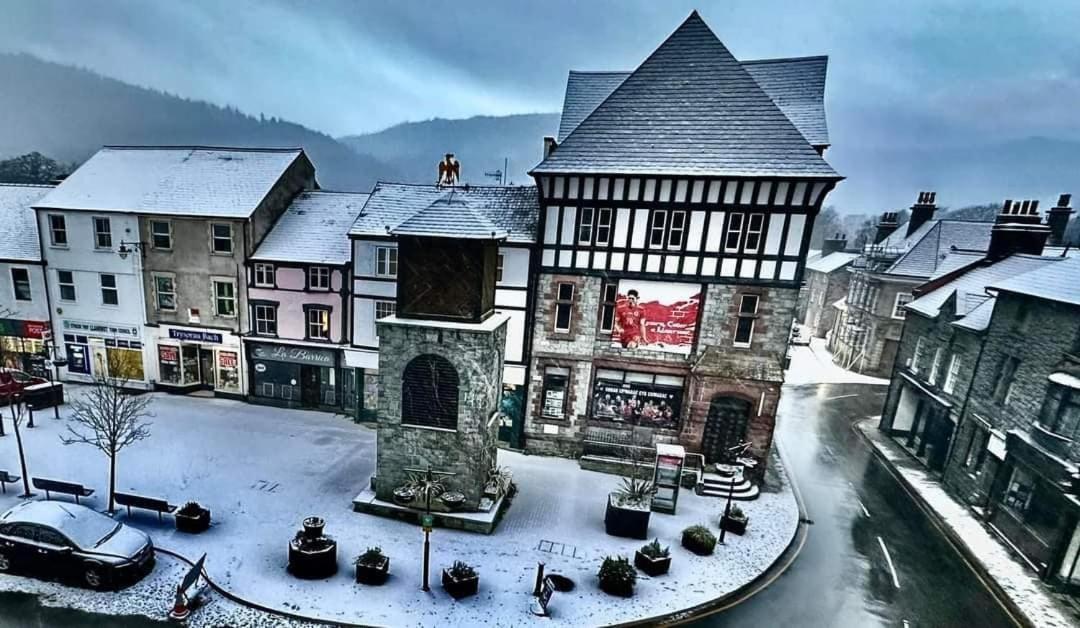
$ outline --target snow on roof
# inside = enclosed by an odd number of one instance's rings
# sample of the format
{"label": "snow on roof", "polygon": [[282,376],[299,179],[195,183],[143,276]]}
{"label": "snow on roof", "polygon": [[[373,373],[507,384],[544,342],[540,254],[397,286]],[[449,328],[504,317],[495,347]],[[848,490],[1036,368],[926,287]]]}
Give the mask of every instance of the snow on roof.
{"label": "snow on roof", "polygon": [[629,174],[648,173],[744,176],[781,175],[836,179],[840,178],[745,68],[731,54],[695,11],[686,21],[596,107],[533,172],[538,173],[584,172]]}
{"label": "snow on roof", "polygon": [[117,212],[145,214],[235,218],[249,218],[291,164],[303,154],[303,149],[176,147],[105,147],[100,150],[34,206],[40,208]]}
{"label": "snow on roof", "polygon": [[0,259],[36,262],[41,261],[41,256],[36,217],[32,206],[55,187],[50,185],[0,184]]}
{"label": "snow on roof", "polygon": [[352,258],[348,233],[370,195],[365,193],[355,193],[316,191],[305,191],[294,200],[259,246],[251,259],[256,260],[344,265]]}
{"label": "snow on roof", "polygon": [[484,214],[471,206],[467,199],[462,195],[457,195],[455,189],[450,189],[426,207],[421,209],[389,231],[393,235],[422,236],[450,236],[469,239],[505,239],[509,233],[497,226]]}
{"label": "snow on roof", "polygon": [[1046,257],[1016,254],[993,263],[976,266],[952,280],[908,303],[905,308],[933,318],[941,314],[941,309],[951,295],[956,294],[955,310],[949,314],[958,317],[965,316],[992,297],[987,293],[987,287],[1003,279],[1028,272],[1058,261],[1063,258]]}
{"label": "snow on roof", "polygon": [[1056,263],[1043,265],[1020,275],[1011,275],[1000,279],[988,287],[989,289],[1010,292],[1073,305],[1080,305],[1080,257],[1058,257],[1053,259]]}
{"label": "snow on roof", "polygon": [[940,265],[949,254],[958,250],[975,251],[986,251],[989,246],[991,231],[993,223],[949,220],[932,220],[921,226],[910,236],[902,239],[899,244],[904,251],[885,272],[886,274],[929,278],[937,273]]}
{"label": "snow on roof", "polygon": [[820,257],[806,263],[806,269],[823,273],[830,273],[846,266],[858,257],[858,253],[840,252],[834,252],[826,256]]}
{"label": "snow on roof", "polygon": [[832,307],[840,311],[847,311],[846,296],[839,299],[832,303]]}

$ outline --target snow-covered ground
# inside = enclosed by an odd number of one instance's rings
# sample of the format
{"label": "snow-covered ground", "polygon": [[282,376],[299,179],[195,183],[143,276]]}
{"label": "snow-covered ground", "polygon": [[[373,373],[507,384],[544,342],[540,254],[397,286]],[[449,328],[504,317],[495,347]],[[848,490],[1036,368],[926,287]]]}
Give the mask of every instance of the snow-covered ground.
{"label": "snow-covered ground", "polygon": [[1076,626],[1076,619],[1070,619],[1071,612],[1055,599],[1033,573],[1014,557],[1002,543],[988,531],[970,510],[947,494],[941,484],[923,467],[912,460],[911,456],[877,429],[880,416],[859,422],[858,426],[878,452],[886,458],[907,484],[935,512],[937,516],[968,549],[968,553],[975,556],[980,568],[999,585],[1026,617],[1028,625],[1044,628],[1066,628]]}
{"label": "snow-covered ground", "polygon": [[823,384],[839,384],[846,383],[888,385],[890,380],[863,375],[847,370],[834,363],[824,338],[812,338],[809,345],[792,345],[789,352],[791,359],[790,367],[785,373],[785,384],[790,385]]}
{"label": "snow-covered ground", "polygon": [[[794,536],[799,514],[785,475],[758,500],[743,505],[751,520],[745,537],[733,536],[710,557],[697,557],[679,546],[681,529],[702,522],[718,533],[717,519],[724,502],[682,490],[676,516],[653,513],[649,532],[671,547],[673,560],[670,574],[654,579],[639,573],[637,595],[626,601],[600,592],[595,576],[604,555],[632,555],[642,542],[606,536],[603,529],[605,498],[619,478],[581,470],[575,461],[500,452],[500,462],[512,468],[519,492],[496,532],[489,536],[439,529],[432,533],[432,592],[420,592],[422,533],[415,525],[352,512],[351,502],[374,470],[375,431],[330,414],[271,408],[218,399],[201,399],[155,394],[152,436],[121,453],[117,489],[168,498],[173,504],[195,499],[212,509],[214,525],[207,533],[192,536],[175,532],[169,517],[161,524],[154,513],[119,514],[117,518],[151,533],[156,544],[194,559],[207,552],[206,568],[213,579],[231,592],[275,609],[331,620],[382,625],[518,625],[534,620],[528,610],[538,560],[546,563],[547,573],[562,573],[578,583],[573,593],[556,593],[551,604],[552,623],[569,626],[608,624],[670,613],[717,598],[751,581],[779,557]],[[184,568],[164,556],[146,581],[119,594],[96,593],[14,576],[0,576],[0,589],[46,594],[46,603],[119,614],[136,613],[160,618],[171,602],[168,592],[179,580]],[[36,430],[23,430],[30,475],[77,481],[98,490],[86,503],[102,511],[106,506],[107,460],[87,446],[63,446],[58,440],[64,423],[39,412]],[[326,533],[339,540],[339,574],[325,581],[299,581],[286,573],[287,542],[309,514],[326,518]],[[285,625],[281,620],[254,613],[216,596],[210,607],[193,616],[191,625]],[[481,575],[479,595],[455,603],[439,586],[439,569],[459,559],[475,565]],[[391,557],[391,578],[383,587],[367,587],[353,582],[351,559],[374,544]],[[0,438],[0,468],[19,474],[15,438]],[[0,510],[19,502],[12,487],[0,500]],[[556,552],[539,550],[543,540],[561,544]]]}

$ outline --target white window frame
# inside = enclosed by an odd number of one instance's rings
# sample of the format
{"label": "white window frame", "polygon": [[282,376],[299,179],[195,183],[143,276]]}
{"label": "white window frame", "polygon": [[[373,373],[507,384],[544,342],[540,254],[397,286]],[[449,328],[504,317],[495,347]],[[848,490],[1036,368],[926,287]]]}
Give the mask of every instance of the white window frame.
{"label": "white window frame", "polygon": [[[51,246],[61,248],[69,248],[69,242],[66,225],[66,216],[62,214],[48,214],[47,218],[50,235],[50,242]],[[63,234],[64,243],[58,242],[56,236],[58,232]],[[58,228],[54,222],[59,221],[60,225]]]}
{"label": "white window frame", "polygon": [[[98,273],[101,302],[102,306],[107,307],[119,307],[119,292],[117,282],[116,275],[111,273]],[[108,303],[105,296],[107,291],[110,291],[114,293],[116,303]],[[106,286],[104,281],[105,277],[111,277],[114,285],[110,287]]]}
{"label": "white window frame", "polygon": [[[576,294],[576,285],[569,282],[556,282],[555,307],[553,313],[553,331],[557,333],[571,333],[573,326],[573,318],[574,298]],[[559,311],[560,307],[568,307],[567,321],[567,325],[564,329],[559,327]],[[561,289],[564,285],[570,287],[570,296],[566,299],[560,298]]]}
{"label": "white window frame", "polygon": [[[13,297],[15,301],[26,303],[33,303],[33,284],[30,273],[29,268],[25,267],[10,267],[10,274],[13,293]],[[18,284],[21,282],[15,278],[15,271],[21,271],[26,274],[26,285],[28,298],[24,299],[19,298]]]}
{"label": "white window frame", "polygon": [[[902,307],[914,300],[912,293],[899,292],[895,296],[894,305],[891,316],[894,319],[902,320],[906,319],[906,310]],[[901,303],[901,298],[907,297],[907,300]]]}
{"label": "white window frame", "polygon": [[912,372],[917,374],[919,371],[919,363],[921,360],[924,343],[924,337],[920,336],[917,340],[911,361],[910,368]]}
{"label": "white window frame", "polygon": [[[177,296],[175,275],[168,273],[152,273],[155,311],[173,312],[177,311]],[[161,294],[172,294],[173,308],[162,307],[161,303]],[[166,279],[171,283],[172,291],[162,291],[158,282],[159,279]]]}
{"label": "white window frame", "polygon": [[[235,248],[235,242],[234,244],[235,235],[232,223],[226,222],[210,222],[210,254],[215,255],[230,256],[234,254]],[[217,250],[216,243],[220,240],[226,240],[225,236],[218,236],[215,232],[215,227],[226,227],[229,231],[229,235],[227,239],[229,244],[228,251],[221,251]]]}
{"label": "white window frame", "polygon": [[[665,239],[668,220],[667,221],[668,210],[653,210],[650,217],[648,239],[648,248],[661,248],[665,246]],[[659,242],[656,241],[657,234],[659,234]]]}
{"label": "white window frame", "polygon": [[398,269],[398,247],[376,246],[374,258],[375,264],[374,275],[378,277],[396,278]]}
{"label": "white window frame", "polygon": [[[74,274],[74,271],[57,269],[58,297],[60,301],[65,302],[73,303],[77,302],[77,291]],[[65,286],[70,286],[72,294],[72,299],[66,299],[63,295]],[[70,282],[64,282],[61,278],[63,273],[67,273],[70,277]]]}
{"label": "white window frame", "polygon": [[[741,212],[729,212],[728,219],[727,229],[724,235],[723,248],[724,252],[738,252],[743,240],[742,235],[745,224],[745,214]],[[729,245],[730,240],[734,235],[735,241],[733,246]]]}
{"label": "white window frame", "polygon": [[[259,336],[264,336],[277,337],[277,306],[267,303],[256,303],[252,305],[252,315],[254,324],[253,329],[254,333]],[[273,325],[273,330],[270,332],[269,325]],[[269,312],[268,316],[265,314]]]}
{"label": "white window frame", "polygon": [[[237,314],[238,300],[238,293],[236,287],[236,282],[233,278],[217,277],[211,278],[212,306],[215,315],[222,318],[236,318]],[[219,305],[219,299],[223,299],[232,303],[232,314],[223,313]],[[218,289],[218,285],[228,285],[231,290],[231,296],[226,298],[219,296]]]}
{"label": "white window frame", "polygon": [[[172,228],[172,222],[169,220],[161,220],[155,219],[149,221],[149,232],[151,248],[158,250],[172,250],[173,237]],[[168,238],[168,246],[158,246],[155,239],[161,236]],[[155,230],[155,225],[165,225],[166,229],[165,234],[158,234]]]}
{"label": "white window frame", "polygon": [[952,352],[942,389],[946,393],[953,394],[960,369],[962,362],[962,354]]}
{"label": "white window frame", "polygon": [[[686,240],[687,220],[687,212],[684,210],[675,210],[670,212],[667,228],[665,246],[670,249],[681,249]],[[678,235],[678,243],[673,243],[674,236]],[[679,222],[679,226],[676,226],[676,221],[677,217]]]}
{"label": "white window frame", "polygon": [[254,268],[254,286],[262,288],[274,288],[276,285],[275,272],[275,268],[274,264],[268,263],[255,263]]}
{"label": "white window frame", "polygon": [[[744,240],[744,252],[749,253],[756,253],[760,251],[764,229],[765,221],[763,213],[751,213],[746,224],[746,232]],[[754,245],[751,247],[751,238],[753,238]],[[754,227],[755,219],[758,223],[756,228]]]}
{"label": "white window frame", "polygon": [[[331,314],[330,307],[307,307],[305,313],[306,335],[306,339],[313,340],[330,340],[331,334],[330,318]],[[319,334],[311,334],[313,324],[319,329]],[[316,313],[320,315],[317,321],[312,322],[312,315]],[[325,316],[325,326],[323,324],[323,316]],[[322,332],[325,327],[325,335]]]}
{"label": "white window frame", "polygon": [[932,385],[936,385],[941,365],[943,353],[943,350],[940,346],[935,349],[930,371],[927,380]]}
{"label": "white window frame", "polygon": [[[374,320],[379,320],[384,317],[396,315],[396,301],[388,300],[376,300],[373,302]],[[383,313],[381,315],[379,310],[382,309]]]}
{"label": "white window frame", "polygon": [[[327,266],[312,266],[308,268],[308,289],[315,291],[330,291],[331,287],[331,269]],[[315,282],[318,277],[319,281]]]}
{"label": "white window frame", "polygon": [[591,207],[582,207],[579,213],[579,223],[577,233],[577,244],[591,245],[594,233],[594,224],[596,217],[596,209]]}
{"label": "white window frame", "polygon": [[[91,220],[93,231],[93,248],[96,250],[112,250],[112,240],[111,221],[108,217],[100,216],[92,216]],[[99,230],[99,221],[104,221],[105,230]],[[103,244],[102,238],[106,239]]]}
{"label": "white window frame", "polygon": [[[736,323],[733,332],[733,346],[740,348],[749,348],[752,344],[756,323],[757,313],[760,306],[760,295],[754,294],[741,294]],[[748,340],[742,341],[738,341],[739,327],[739,323],[744,318],[750,318],[750,328]],[[754,298],[754,306],[752,312],[747,312],[744,306],[748,297]]]}
{"label": "white window frame", "polygon": [[[612,220],[615,211],[611,208],[597,208],[596,229],[595,245],[600,246],[606,246],[611,242]],[[607,234],[601,237],[602,233]]]}

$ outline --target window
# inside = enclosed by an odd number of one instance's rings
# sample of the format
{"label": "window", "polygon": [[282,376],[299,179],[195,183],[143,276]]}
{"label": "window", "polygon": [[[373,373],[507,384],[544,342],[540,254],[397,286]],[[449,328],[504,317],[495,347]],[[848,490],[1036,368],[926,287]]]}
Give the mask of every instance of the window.
{"label": "window", "polygon": [[231,254],[233,251],[233,232],[232,225],[228,223],[211,223],[211,252],[214,254]]}
{"label": "window", "polygon": [[406,366],[402,374],[401,399],[401,423],[448,429],[457,429],[459,381],[457,372],[448,360],[440,355],[424,354],[412,359]]}
{"label": "window", "polygon": [[956,383],[962,363],[962,355],[955,353],[951,356],[943,387],[943,391],[950,394],[954,392]]}
{"label": "window", "polygon": [[1045,402],[1039,420],[1040,425],[1050,431],[1066,438],[1072,439],[1080,422],[1080,392],[1055,383],[1051,382]]}
{"label": "window", "polygon": [[154,288],[156,296],[156,306],[158,310],[165,311],[176,311],[176,294],[174,278],[170,275],[162,275],[156,274],[153,276],[154,282]]}
{"label": "window", "polygon": [[275,286],[275,274],[273,265],[264,263],[256,263],[254,270],[254,282],[256,287],[267,287],[271,288]]}
{"label": "window", "polygon": [[905,305],[913,301],[913,295],[910,293],[897,293],[895,298],[893,311],[892,314],[892,318],[897,319],[906,319],[906,309],[903,309]]}
{"label": "window", "polygon": [[396,248],[392,247],[376,247],[376,268],[375,272],[376,276],[387,277],[396,277],[398,270],[398,252]]}
{"label": "window", "polygon": [[99,274],[102,303],[103,305],[114,306],[118,305],[118,292],[116,282],[116,276],[112,274]]}
{"label": "window", "polygon": [[681,248],[683,243],[685,231],[686,211],[673,211],[671,214],[668,236],[668,248]]}
{"label": "window", "polygon": [[1027,510],[1030,503],[1035,486],[1035,478],[1032,473],[1021,467],[1017,466],[1014,469],[1003,501],[1006,506],[1021,513]]}
{"label": "window", "polygon": [[172,248],[172,242],[171,221],[152,220],[150,223],[151,244],[154,249],[169,250]]}
{"label": "window", "polygon": [[542,416],[551,419],[565,419],[565,410],[566,394],[570,371],[566,368],[548,366],[544,371],[542,397]]}
{"label": "window", "polygon": [[330,290],[330,271],[329,267],[321,266],[314,266],[309,268],[308,276],[309,280],[309,288],[313,290]]}
{"label": "window", "polygon": [[307,338],[312,339],[325,340],[329,340],[330,336],[330,310],[325,308],[305,306],[307,323]]}
{"label": "window", "polygon": [[50,232],[50,241],[53,246],[66,247],[68,243],[66,228],[66,221],[63,215],[52,214],[48,216]]}
{"label": "window", "polygon": [[936,385],[940,369],[943,353],[943,349],[939,347],[935,350],[929,375],[927,380],[931,385]]}
{"label": "window", "polygon": [[749,347],[751,344],[759,299],[758,295],[745,294],[741,296],[737,323],[734,338],[734,345],[737,347]]}
{"label": "window", "polygon": [[760,246],[764,222],[764,214],[750,214],[747,227],[746,238],[744,248],[746,252],[752,253],[757,252]]}
{"label": "window", "polygon": [[215,309],[216,315],[223,317],[234,317],[236,314],[236,302],[235,285],[232,280],[213,280],[213,290]]}
{"label": "window", "polygon": [[57,270],[57,277],[60,294],[60,300],[72,302],[76,301],[76,289],[74,283],[73,273],[71,271]]}
{"label": "window", "polygon": [[921,360],[924,343],[924,337],[918,337],[911,361],[910,370],[914,373],[918,373],[920,360]]}
{"label": "window", "polygon": [[662,247],[664,242],[664,236],[666,224],[667,214],[666,210],[657,210],[653,212],[650,230],[650,246]]}
{"label": "window", "polygon": [[995,387],[993,393],[993,398],[996,403],[1003,405],[1008,404],[1010,399],[1013,387],[1015,374],[1020,362],[1017,358],[1010,356],[1005,356],[1000,363],[998,368]]}
{"label": "window", "polygon": [[276,316],[277,308],[276,304],[270,303],[254,303],[252,307],[254,323],[254,330],[257,335],[272,336],[277,336],[277,320]]}
{"label": "window", "polygon": [[504,261],[504,254],[497,254],[496,273],[496,282],[499,283],[503,281]]}
{"label": "window", "polygon": [[15,299],[19,301],[32,301],[32,296],[31,287],[28,269],[22,268],[11,268],[11,274]]}
{"label": "window", "polygon": [[596,368],[591,399],[590,418],[627,425],[637,425],[667,429],[677,428],[680,419],[684,380],[679,376],[601,368]]}
{"label": "window", "polygon": [[571,329],[573,302],[575,288],[574,284],[568,283],[558,283],[557,288],[554,328],[555,332],[569,333]]}
{"label": "window", "polygon": [[580,212],[580,218],[578,230],[578,244],[590,244],[592,241],[594,213],[594,208],[582,208]]}
{"label": "window", "polygon": [[597,212],[596,241],[596,245],[606,245],[609,243],[613,210],[609,208],[599,208]]}
{"label": "window", "polygon": [[739,213],[731,213],[728,222],[728,229],[725,241],[725,251],[732,252],[738,251],[743,225],[743,214]]}
{"label": "window", "polygon": [[973,425],[966,453],[964,459],[963,466],[970,469],[972,473],[977,474],[981,471],[986,456],[990,434],[988,430],[979,425]]}
{"label": "window", "polygon": [[375,319],[378,320],[386,317],[396,315],[396,302],[392,301],[374,301]]}
{"label": "window", "polygon": [[599,328],[601,333],[610,334],[613,330],[617,299],[617,283],[606,283],[603,287]]}
{"label": "window", "polygon": [[101,217],[93,217],[94,237],[94,247],[97,249],[112,249],[111,227],[110,219]]}

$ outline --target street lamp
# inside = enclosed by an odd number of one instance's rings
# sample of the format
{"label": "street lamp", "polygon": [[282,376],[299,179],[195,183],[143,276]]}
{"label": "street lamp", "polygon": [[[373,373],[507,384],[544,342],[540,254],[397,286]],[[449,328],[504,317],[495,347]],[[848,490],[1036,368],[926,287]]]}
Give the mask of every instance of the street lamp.
{"label": "street lamp", "polygon": [[430,508],[433,489],[436,483],[433,475],[451,476],[457,473],[432,471],[429,465],[426,469],[404,468],[407,472],[424,474],[425,512],[421,520],[424,536],[422,592],[430,592],[429,581],[430,557],[430,535],[433,525],[433,519]]}
{"label": "street lamp", "polygon": [[[748,441],[744,441],[728,449],[735,457],[735,465],[744,468],[756,465],[756,460],[740,457],[751,447],[752,443]],[[729,517],[733,496],[736,478],[733,476],[729,484],[727,499],[721,524],[719,543],[724,544],[726,529],[723,522]]]}
{"label": "street lamp", "polygon": [[117,253],[122,260],[126,260],[129,254],[134,251],[141,251],[143,244],[141,241],[130,242],[126,241],[121,241]]}

